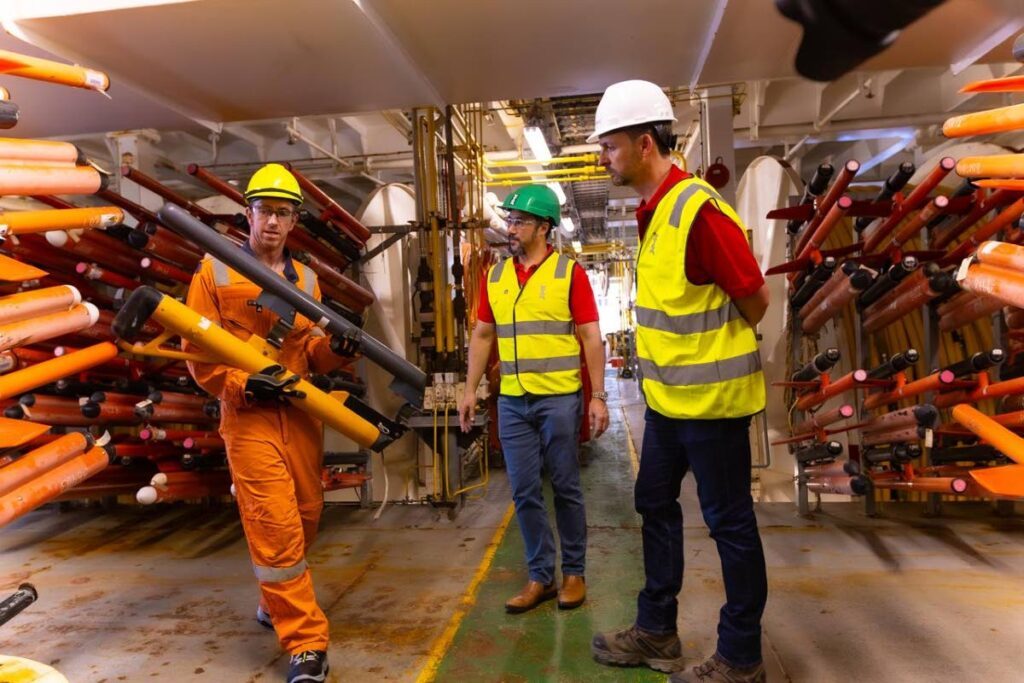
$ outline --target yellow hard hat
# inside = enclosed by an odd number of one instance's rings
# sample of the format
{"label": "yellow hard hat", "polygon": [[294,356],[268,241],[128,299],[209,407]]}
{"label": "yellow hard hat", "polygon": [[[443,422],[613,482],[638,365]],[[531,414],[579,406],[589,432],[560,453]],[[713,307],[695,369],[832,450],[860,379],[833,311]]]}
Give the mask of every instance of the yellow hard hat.
{"label": "yellow hard hat", "polygon": [[244,194],[246,200],[250,202],[259,198],[270,198],[285,199],[300,205],[303,201],[303,196],[299,185],[293,174],[281,164],[275,163],[268,163],[255,172],[251,178]]}

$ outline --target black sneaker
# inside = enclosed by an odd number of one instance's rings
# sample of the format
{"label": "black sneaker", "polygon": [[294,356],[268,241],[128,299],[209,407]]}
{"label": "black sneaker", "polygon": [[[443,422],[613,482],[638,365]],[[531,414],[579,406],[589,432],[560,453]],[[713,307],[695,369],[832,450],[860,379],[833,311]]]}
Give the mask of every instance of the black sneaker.
{"label": "black sneaker", "polygon": [[306,682],[321,683],[325,681],[329,670],[326,651],[308,650],[291,656],[289,672],[285,683],[302,683]]}
{"label": "black sneaker", "polygon": [[262,606],[258,605],[255,618],[258,623],[267,629],[274,630],[274,628],[271,616],[268,611],[264,610]]}

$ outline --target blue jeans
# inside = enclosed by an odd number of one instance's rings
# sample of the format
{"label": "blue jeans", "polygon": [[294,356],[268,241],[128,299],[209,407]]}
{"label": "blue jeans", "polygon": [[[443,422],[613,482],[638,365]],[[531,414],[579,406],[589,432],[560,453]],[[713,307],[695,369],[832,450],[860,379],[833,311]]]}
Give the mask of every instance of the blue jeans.
{"label": "blue jeans", "polygon": [[695,477],[702,514],[719,551],[727,602],[721,609],[718,630],[718,654],[735,666],[744,667],[761,662],[761,619],[767,596],[767,582],[764,556],[750,493],[751,458],[748,431],[750,418],[699,420],[671,419],[647,408],[640,464],[635,490],[635,510],[641,515],[646,583],[638,598],[637,627],[658,634],[676,633],[678,595],[681,590],[684,564],[682,510],[678,502],[683,477],[692,468]]}
{"label": "blue jeans", "polygon": [[582,405],[581,393],[567,395],[537,396],[498,396],[499,435],[511,486],[517,519],[523,538],[530,579],[548,585],[554,581],[556,557],[554,540],[543,498],[542,472],[547,471],[553,490],[557,525],[561,547],[563,575],[584,575],[587,529],[577,454]]}

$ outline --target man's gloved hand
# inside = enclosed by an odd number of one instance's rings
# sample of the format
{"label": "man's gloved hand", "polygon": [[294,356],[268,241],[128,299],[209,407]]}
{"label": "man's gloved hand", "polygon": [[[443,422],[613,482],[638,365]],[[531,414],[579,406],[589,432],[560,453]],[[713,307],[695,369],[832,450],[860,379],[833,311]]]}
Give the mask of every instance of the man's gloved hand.
{"label": "man's gloved hand", "polygon": [[330,348],[335,355],[345,358],[353,358],[360,352],[361,346],[361,341],[356,333],[343,333],[345,334],[331,336],[330,344]]}
{"label": "man's gloved hand", "polygon": [[250,375],[245,386],[245,392],[246,400],[252,402],[264,402],[269,401],[286,402],[289,397],[296,398],[305,398],[305,392],[291,388],[300,381],[300,377],[295,374],[288,376],[281,375],[285,369],[280,365],[275,364],[264,369],[258,373]]}

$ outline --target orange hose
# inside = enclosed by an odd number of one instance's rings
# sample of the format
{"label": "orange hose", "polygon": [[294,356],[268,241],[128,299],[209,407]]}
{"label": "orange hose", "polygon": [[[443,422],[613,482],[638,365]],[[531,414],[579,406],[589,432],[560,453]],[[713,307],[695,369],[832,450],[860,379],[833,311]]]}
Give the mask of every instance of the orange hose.
{"label": "orange hose", "polygon": [[1024,272],[1024,247],[1004,242],[986,241],[979,246],[976,256],[981,263]]}

